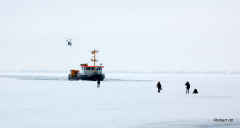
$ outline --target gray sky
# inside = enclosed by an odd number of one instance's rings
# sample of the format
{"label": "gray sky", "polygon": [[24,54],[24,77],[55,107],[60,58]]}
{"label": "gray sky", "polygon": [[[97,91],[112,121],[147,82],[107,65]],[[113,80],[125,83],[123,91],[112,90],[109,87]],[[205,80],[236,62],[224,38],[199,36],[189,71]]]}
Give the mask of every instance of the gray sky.
{"label": "gray sky", "polygon": [[[0,35],[1,39],[0,52],[1,61],[0,64],[0,70],[60,70],[79,69],[79,63],[85,63],[94,64],[90,60],[92,56],[89,52],[95,48],[99,50],[98,58],[105,67],[105,70],[122,70],[145,71],[174,71],[178,70],[191,71],[207,71],[211,70],[218,71],[233,71],[240,70],[240,0],[50,0],[9,0],[0,2]],[[73,45],[72,47],[67,46],[66,38],[70,38],[77,39],[72,41]]]}

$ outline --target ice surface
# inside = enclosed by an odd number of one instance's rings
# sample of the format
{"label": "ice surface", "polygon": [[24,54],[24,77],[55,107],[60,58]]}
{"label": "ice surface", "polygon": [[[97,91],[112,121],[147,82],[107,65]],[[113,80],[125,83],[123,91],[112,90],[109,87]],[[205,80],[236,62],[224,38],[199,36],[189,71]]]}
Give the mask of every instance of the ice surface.
{"label": "ice surface", "polygon": [[[106,80],[102,82],[98,89],[96,81],[67,81],[68,74],[44,74],[40,73],[32,74],[13,74],[1,75],[0,79],[0,128],[54,128],[59,127],[66,128],[71,128],[88,127],[92,128],[101,127],[120,127],[146,128],[165,127],[240,127],[240,104],[239,100],[240,96],[240,75],[216,74],[106,74]],[[189,81],[191,85],[190,92],[192,92],[194,88],[198,88],[199,94],[185,94],[185,81]],[[214,118],[229,119],[233,119],[233,122],[214,122]],[[157,93],[156,83],[160,81],[163,89],[161,93]]]}

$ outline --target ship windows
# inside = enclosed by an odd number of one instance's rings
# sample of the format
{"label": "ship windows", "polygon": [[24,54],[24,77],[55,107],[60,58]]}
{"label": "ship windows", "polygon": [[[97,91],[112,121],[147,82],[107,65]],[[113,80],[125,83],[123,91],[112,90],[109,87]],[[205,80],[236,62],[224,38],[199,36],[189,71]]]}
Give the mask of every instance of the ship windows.
{"label": "ship windows", "polygon": [[96,70],[101,70],[101,68],[100,67],[96,67]]}
{"label": "ship windows", "polygon": [[[94,67],[85,67],[85,70],[94,70]],[[95,70],[101,70],[103,68],[99,67],[95,67]],[[84,67],[81,68],[84,70]]]}

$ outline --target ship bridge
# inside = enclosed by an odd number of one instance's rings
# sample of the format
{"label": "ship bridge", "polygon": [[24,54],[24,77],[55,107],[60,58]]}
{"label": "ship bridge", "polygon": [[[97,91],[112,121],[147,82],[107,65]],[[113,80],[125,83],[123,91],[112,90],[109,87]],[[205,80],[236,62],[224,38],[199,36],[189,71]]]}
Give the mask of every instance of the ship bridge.
{"label": "ship bridge", "polygon": [[[104,66],[89,66],[86,64],[81,64],[82,74],[90,75],[91,74],[102,74],[102,68],[104,68]],[[95,67],[95,71],[94,69]]]}

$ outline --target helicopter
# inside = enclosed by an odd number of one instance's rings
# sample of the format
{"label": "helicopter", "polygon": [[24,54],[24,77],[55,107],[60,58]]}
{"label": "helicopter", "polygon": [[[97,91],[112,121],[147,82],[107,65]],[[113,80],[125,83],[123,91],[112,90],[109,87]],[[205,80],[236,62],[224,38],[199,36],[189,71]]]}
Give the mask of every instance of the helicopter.
{"label": "helicopter", "polygon": [[69,41],[67,37],[67,40],[66,40],[68,44],[67,46],[70,45],[68,46],[72,46],[71,38]]}

